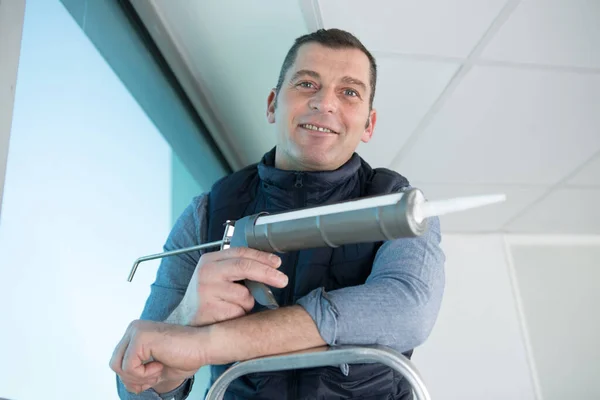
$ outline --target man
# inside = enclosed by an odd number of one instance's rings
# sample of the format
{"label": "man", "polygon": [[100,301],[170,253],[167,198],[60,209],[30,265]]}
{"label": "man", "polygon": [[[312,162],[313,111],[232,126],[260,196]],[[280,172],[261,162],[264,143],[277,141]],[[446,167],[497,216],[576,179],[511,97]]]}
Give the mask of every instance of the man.
{"label": "man", "polygon": [[[141,320],[132,322],[115,350],[110,365],[117,374],[118,389],[122,399],[184,399],[189,393],[194,373],[203,365],[212,365],[212,382],[233,362],[327,345],[376,344],[392,347],[410,356],[414,348],[425,341],[433,327],[441,302],[444,283],[444,256],[440,248],[439,220],[431,219],[428,232],[417,238],[307,250],[276,255],[245,248],[201,253],[188,253],[163,259]],[[298,38],[284,61],[276,88],[268,95],[267,120],[276,126],[277,144],[262,160],[217,182],[209,193],[196,197],[176,223],[165,245],[165,251],[221,239],[224,222],[262,211],[282,211],[399,191],[410,185],[404,177],[386,169],[372,169],[355,152],[360,141],[370,141],[378,116],[372,106],[376,84],[375,59],[353,35],[331,28]],[[225,399],[337,399],[341,398],[412,399],[408,383],[396,372],[380,364],[352,365],[251,374],[232,382]],[[281,309],[265,311],[239,282],[246,278],[270,285]]]}

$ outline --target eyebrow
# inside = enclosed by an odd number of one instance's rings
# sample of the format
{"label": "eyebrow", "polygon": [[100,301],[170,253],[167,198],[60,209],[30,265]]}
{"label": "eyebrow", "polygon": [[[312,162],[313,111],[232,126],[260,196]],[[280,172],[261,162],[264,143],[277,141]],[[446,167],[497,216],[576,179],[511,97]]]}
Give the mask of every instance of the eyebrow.
{"label": "eyebrow", "polygon": [[[298,71],[294,74],[290,80],[292,82],[303,76],[307,75],[312,77],[316,79],[320,79],[320,75],[316,71],[305,69],[303,69]],[[359,86],[362,90],[367,91],[367,87],[365,83],[358,79],[348,76],[342,77],[342,83],[354,85]]]}
{"label": "eyebrow", "polygon": [[315,71],[311,70],[303,69],[301,70],[300,70],[295,73],[294,74],[290,80],[292,82],[296,80],[302,76],[307,75],[312,77],[316,79],[320,79],[320,75]]}
{"label": "eyebrow", "polygon": [[367,90],[367,88],[365,84],[360,80],[349,76],[346,76],[342,78],[342,82],[346,84],[356,85],[357,86],[361,87],[362,90],[366,92]]}

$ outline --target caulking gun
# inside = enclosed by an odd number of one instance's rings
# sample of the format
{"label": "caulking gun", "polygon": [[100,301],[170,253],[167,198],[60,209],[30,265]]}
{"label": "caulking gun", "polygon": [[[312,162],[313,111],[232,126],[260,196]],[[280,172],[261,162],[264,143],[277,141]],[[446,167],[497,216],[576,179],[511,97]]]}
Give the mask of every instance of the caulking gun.
{"label": "caulking gun", "polygon": [[[504,194],[456,198],[438,201],[426,201],[422,191],[416,188],[410,188],[397,193],[368,197],[326,205],[272,214],[262,212],[242,218],[236,221],[226,221],[223,239],[212,242],[138,258],[135,262],[127,280],[131,282],[139,264],[145,261],[211,248],[247,247],[271,253],[284,252],[323,247],[336,247],[347,244],[381,241],[420,236],[426,232],[428,218],[504,201],[506,198]],[[278,308],[278,304],[269,288],[264,284],[246,279],[244,282],[258,303],[271,309]]]}

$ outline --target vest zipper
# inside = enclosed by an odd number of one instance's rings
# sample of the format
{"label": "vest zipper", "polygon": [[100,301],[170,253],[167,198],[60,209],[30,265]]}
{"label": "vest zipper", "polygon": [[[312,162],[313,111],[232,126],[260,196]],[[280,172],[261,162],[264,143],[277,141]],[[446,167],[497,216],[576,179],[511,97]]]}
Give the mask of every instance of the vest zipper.
{"label": "vest zipper", "polygon": [[[306,206],[305,191],[303,185],[303,173],[297,172],[294,186],[296,190],[294,194],[295,198],[295,206],[299,208]],[[298,253],[296,253],[296,258],[294,262],[289,284],[290,289],[288,292],[288,297],[287,301],[288,305],[292,305],[294,300],[295,292],[295,285],[296,269],[298,261]],[[291,370],[290,379],[288,387],[288,399],[297,399],[297,393],[296,370]]]}
{"label": "vest zipper", "polygon": [[301,188],[303,187],[302,172],[296,172],[295,175],[296,175],[295,186],[297,188]]}
{"label": "vest zipper", "polygon": [[[300,208],[305,206],[305,197],[303,185],[303,176],[301,172],[297,172],[296,175],[294,196],[295,198],[295,207]],[[291,276],[289,282],[289,286],[288,297],[287,301],[288,305],[292,305],[295,293],[295,284],[296,270],[298,259],[298,253],[296,253],[296,258],[294,262]]]}

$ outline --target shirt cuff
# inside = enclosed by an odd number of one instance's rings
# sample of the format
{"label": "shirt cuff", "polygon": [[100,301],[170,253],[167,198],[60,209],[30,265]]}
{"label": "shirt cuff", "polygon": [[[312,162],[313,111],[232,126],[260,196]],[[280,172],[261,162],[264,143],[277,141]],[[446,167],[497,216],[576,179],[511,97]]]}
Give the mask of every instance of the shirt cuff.
{"label": "shirt cuff", "polygon": [[150,391],[154,392],[160,399],[165,400],[185,400],[189,395],[191,391],[193,385],[194,379],[194,375],[190,378],[185,380],[181,385],[174,389],[166,393],[158,394],[154,389],[150,389]]}
{"label": "shirt cuff", "polygon": [[[339,314],[330,300],[326,291],[321,287],[312,291],[307,295],[297,300],[297,304],[303,307],[311,317],[315,323],[322,338],[328,345],[333,346],[337,343],[337,334],[338,318]],[[340,364],[340,370],[345,377],[349,375],[349,364]]]}
{"label": "shirt cuff", "polygon": [[338,321],[339,313],[329,298],[327,292],[322,288],[317,288],[310,292],[305,296],[297,300],[297,304],[303,307],[311,317],[315,323],[320,334],[323,339],[328,345],[333,346],[337,345]]}
{"label": "shirt cuff", "polygon": [[117,375],[118,385],[118,390],[119,398],[123,400],[185,400],[190,395],[194,380],[194,376],[186,380],[178,387],[168,392],[159,395],[154,389],[149,389],[139,394],[132,393],[127,391]]}

